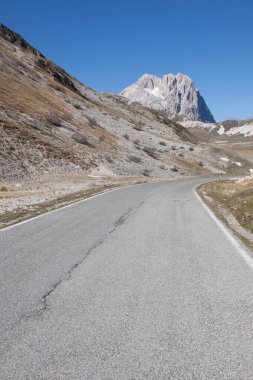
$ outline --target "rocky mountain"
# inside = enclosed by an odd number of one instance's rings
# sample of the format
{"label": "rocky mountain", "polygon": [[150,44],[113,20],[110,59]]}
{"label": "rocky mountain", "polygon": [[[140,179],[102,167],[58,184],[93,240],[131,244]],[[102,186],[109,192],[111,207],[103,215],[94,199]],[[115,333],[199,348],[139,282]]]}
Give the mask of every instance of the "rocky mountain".
{"label": "rocky mountain", "polygon": [[204,99],[196,88],[192,79],[185,75],[179,73],[175,75],[173,74],[164,75],[163,77],[157,77],[153,75],[145,74],[135,83],[123,90],[120,94],[121,95],[129,99],[131,103],[136,102],[153,109],[164,111],[172,117],[176,115],[181,115],[186,117],[191,120],[198,120],[207,123],[214,123],[215,121],[209,109],[206,104]]}
{"label": "rocky mountain", "polygon": [[94,91],[81,83],[30,45],[20,36],[3,25],[0,26],[0,183],[9,183],[40,180],[43,176],[67,175],[71,178],[74,174],[97,177],[108,176],[130,176],[134,177],[161,176],[166,177],[215,173],[224,173],[226,169],[220,159],[221,153],[206,144],[200,144],[190,131],[171,119],[164,112],[146,108],[139,104],[129,104],[128,100],[121,96]]}

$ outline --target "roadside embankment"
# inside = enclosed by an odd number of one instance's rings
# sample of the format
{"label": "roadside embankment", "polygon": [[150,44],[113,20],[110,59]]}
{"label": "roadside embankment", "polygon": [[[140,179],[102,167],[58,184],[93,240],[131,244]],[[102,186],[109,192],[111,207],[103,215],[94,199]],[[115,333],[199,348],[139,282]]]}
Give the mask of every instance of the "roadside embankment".
{"label": "roadside embankment", "polygon": [[215,182],[206,183],[198,187],[197,191],[201,197],[213,211],[226,225],[230,227],[235,234],[253,250],[253,176],[248,176],[243,178],[230,180],[222,180]]}

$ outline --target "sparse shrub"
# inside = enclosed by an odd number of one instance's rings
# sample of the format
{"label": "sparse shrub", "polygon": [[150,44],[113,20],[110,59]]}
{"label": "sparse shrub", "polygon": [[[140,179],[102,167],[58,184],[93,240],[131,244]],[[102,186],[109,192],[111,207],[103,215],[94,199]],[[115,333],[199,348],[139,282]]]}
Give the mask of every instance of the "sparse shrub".
{"label": "sparse shrub", "polygon": [[113,159],[111,157],[107,156],[106,158],[107,162],[112,163],[113,163]]}
{"label": "sparse shrub", "polygon": [[166,146],[166,142],[162,141],[160,141],[159,144],[163,146]]}
{"label": "sparse shrub", "polygon": [[173,150],[177,150],[177,148],[174,144],[173,146],[171,146],[172,151]]}
{"label": "sparse shrub", "polygon": [[62,87],[58,85],[54,85],[52,86],[56,91],[61,92],[65,94],[66,94],[66,90]]}
{"label": "sparse shrub", "polygon": [[38,59],[37,59],[35,63],[36,63],[36,66],[37,64],[40,68],[45,69],[47,66],[45,59],[41,58],[40,58]]}
{"label": "sparse shrub", "polygon": [[134,129],[138,131],[142,131],[143,128],[142,127],[140,124],[136,124],[138,125],[133,126],[133,130]]}
{"label": "sparse shrub", "polygon": [[135,149],[137,150],[141,150],[141,147],[139,145],[135,145]]}
{"label": "sparse shrub", "polygon": [[180,146],[180,149],[183,149],[181,150],[186,149],[182,146]]}
{"label": "sparse shrub", "polygon": [[89,126],[93,128],[100,127],[99,123],[97,121],[93,116],[93,118],[86,116],[88,118]]}
{"label": "sparse shrub", "polygon": [[73,115],[69,114],[66,114],[62,116],[62,118],[63,120],[68,122],[72,120],[73,119]]}
{"label": "sparse shrub", "polygon": [[142,161],[141,158],[133,155],[129,155],[131,156],[128,156],[129,161],[136,163],[140,163]]}
{"label": "sparse shrub", "polygon": [[99,138],[99,139],[101,142],[105,141],[105,136],[103,135],[102,134]]}
{"label": "sparse shrub", "polygon": [[129,136],[126,132],[123,136],[125,139],[129,140]]}
{"label": "sparse shrub", "polygon": [[204,163],[201,161],[199,162],[198,163],[198,164],[200,167],[204,167]]}
{"label": "sparse shrub", "polygon": [[166,170],[166,169],[165,165],[161,164],[163,165],[160,165],[160,169],[165,170]]}
{"label": "sparse shrub", "polygon": [[40,124],[37,120],[33,120],[31,126],[33,129],[37,130],[41,130],[41,128]]}
{"label": "sparse shrub", "polygon": [[0,191],[5,192],[9,191],[8,190],[6,186],[1,186],[0,189]]}
{"label": "sparse shrub", "polygon": [[142,173],[143,176],[149,177],[151,173],[151,170],[145,169]]}
{"label": "sparse shrub", "polygon": [[54,112],[50,112],[47,116],[47,118],[46,118],[49,123],[55,126],[60,127],[62,126],[62,121],[59,115]]}
{"label": "sparse shrub", "polygon": [[81,104],[76,103],[72,105],[77,109],[80,110],[84,109],[79,105]]}
{"label": "sparse shrub", "polygon": [[85,136],[80,133],[76,133],[72,136],[75,141],[81,144],[91,147],[91,148],[95,148],[95,145],[90,142],[89,141],[86,137],[87,136]]}
{"label": "sparse shrub", "polygon": [[136,139],[132,142],[136,145],[139,145],[140,144],[140,140],[138,139]]}
{"label": "sparse shrub", "polygon": [[172,167],[170,170],[173,172],[178,172],[178,168],[176,167]]}
{"label": "sparse shrub", "polygon": [[184,157],[184,154],[183,153],[179,153],[180,158],[181,157]]}
{"label": "sparse shrub", "polygon": [[155,148],[150,147],[146,146],[143,148],[143,151],[153,158],[156,159],[158,159]]}
{"label": "sparse shrub", "polygon": [[190,146],[189,151],[194,151],[194,149],[195,148],[191,147]]}

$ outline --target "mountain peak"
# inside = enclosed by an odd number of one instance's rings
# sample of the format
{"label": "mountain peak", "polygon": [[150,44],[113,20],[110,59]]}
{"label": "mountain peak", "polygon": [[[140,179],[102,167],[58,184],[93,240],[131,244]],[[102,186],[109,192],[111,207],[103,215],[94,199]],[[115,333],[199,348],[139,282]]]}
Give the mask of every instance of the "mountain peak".
{"label": "mountain peak", "polygon": [[181,115],[186,117],[191,120],[198,120],[204,122],[215,122],[213,117],[203,98],[198,90],[195,86],[193,80],[188,76],[181,73],[173,74],[169,73],[161,77],[149,74],[145,74],[139,78],[137,82],[128,87],[119,94],[127,98],[132,102],[138,102],[147,107],[167,112],[170,116]]}

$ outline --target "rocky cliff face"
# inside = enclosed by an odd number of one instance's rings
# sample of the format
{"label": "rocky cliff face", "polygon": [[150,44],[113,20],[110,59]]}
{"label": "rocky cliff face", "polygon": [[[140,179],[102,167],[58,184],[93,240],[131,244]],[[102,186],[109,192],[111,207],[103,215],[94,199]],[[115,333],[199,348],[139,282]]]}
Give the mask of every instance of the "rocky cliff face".
{"label": "rocky cliff face", "polygon": [[130,100],[130,102],[137,102],[147,107],[164,111],[171,116],[180,115],[184,116],[191,120],[198,120],[203,122],[212,123],[215,121],[211,113],[199,91],[196,88],[193,81],[187,76],[179,73],[175,75],[169,74],[160,78],[153,75],[146,74],[141,77],[137,82],[123,90],[120,94]]}

